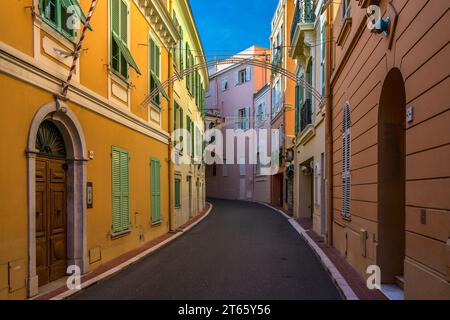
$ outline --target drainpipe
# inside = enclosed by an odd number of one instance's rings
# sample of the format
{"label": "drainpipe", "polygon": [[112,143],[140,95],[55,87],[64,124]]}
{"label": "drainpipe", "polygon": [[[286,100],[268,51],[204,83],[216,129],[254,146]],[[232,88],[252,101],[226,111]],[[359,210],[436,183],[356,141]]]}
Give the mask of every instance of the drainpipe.
{"label": "drainpipe", "polygon": [[[328,245],[333,245],[333,204],[332,199],[333,195],[332,172],[333,155],[332,116],[332,103],[333,99],[331,88],[331,65],[332,47],[333,41],[327,40],[328,43],[326,47],[326,78],[325,93],[327,98],[326,101],[326,125],[325,130],[326,144],[325,148],[326,160],[326,182],[327,186],[326,201],[327,223],[327,234],[326,241]],[[327,10],[326,16],[327,18],[326,39],[332,39],[333,30],[332,11],[333,3]]]}

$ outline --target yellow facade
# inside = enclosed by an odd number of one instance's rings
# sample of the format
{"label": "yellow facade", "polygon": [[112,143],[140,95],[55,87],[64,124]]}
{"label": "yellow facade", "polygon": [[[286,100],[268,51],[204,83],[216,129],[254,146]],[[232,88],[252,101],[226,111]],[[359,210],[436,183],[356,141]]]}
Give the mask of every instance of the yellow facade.
{"label": "yellow facade", "polygon": [[[78,265],[83,273],[89,272],[109,261],[167,233],[171,228],[171,211],[174,205],[170,182],[172,177],[170,135],[173,128],[171,120],[174,94],[186,94],[166,87],[169,101],[161,95],[160,108],[152,103],[142,105],[150,90],[150,38],[160,47],[159,81],[163,82],[173,76],[172,55],[169,48],[176,47],[181,36],[171,17],[172,1],[151,1],[122,0],[127,6],[127,46],[141,74],[129,67],[128,78],[119,76],[112,70],[111,1],[98,1],[91,23],[94,31],[88,31],[67,98],[60,97],[61,85],[67,78],[73,58],[63,54],[74,50],[78,37],[66,37],[46,20],[39,0],[4,1],[0,15],[0,95],[2,116],[0,120],[0,146],[3,151],[0,163],[0,201],[2,205],[0,220],[0,299],[24,299],[43,292],[35,266],[40,263],[41,246],[36,244],[36,227],[41,201],[37,199],[38,171],[37,161],[42,155],[36,147],[36,133],[44,120],[54,123],[62,135],[67,153],[65,160],[66,184],[64,208],[66,231],[66,265]],[[121,205],[121,209],[128,208],[129,228],[119,234],[114,232],[113,207],[112,150],[115,146],[128,152],[128,207]],[[159,208],[160,218],[155,224],[152,182],[152,159],[160,163]],[[184,7],[180,9],[188,21],[183,35],[197,48],[201,46],[188,4],[184,2]],[[192,111],[194,119],[202,119],[199,110],[189,99],[180,99],[179,103]],[[93,183],[93,208],[88,208],[87,183]],[[80,1],[84,11],[88,12],[90,1]],[[50,245],[49,251],[57,250]]]}
{"label": "yellow facade", "polygon": [[[199,64],[205,64],[205,57],[202,45],[198,33],[195,28],[195,22],[188,1],[181,0],[179,1],[171,1],[172,11],[172,16],[178,25],[183,42],[182,46],[177,47],[173,66],[178,73],[183,76],[182,80],[175,82],[173,87],[174,105],[174,126],[178,129],[187,129],[188,121],[188,117],[194,124],[195,130],[198,130],[197,135],[194,133],[193,143],[191,139],[191,145],[198,146],[196,156],[191,159],[198,161],[203,149],[202,147],[202,139],[205,129],[204,125],[202,100],[209,83],[207,69],[203,67],[197,71],[197,76],[199,80],[196,85],[199,91],[192,86],[192,78],[195,72],[188,72],[189,75],[185,74],[189,67],[193,67]],[[202,211],[205,205],[205,170],[204,165],[185,164],[180,162],[179,164],[174,163],[174,181],[178,180],[180,184],[179,204],[174,208],[173,225],[175,229],[183,225],[198,212]],[[178,156],[187,156],[186,149],[190,148],[185,144],[183,154]],[[191,79],[191,89],[188,89],[187,80]],[[188,63],[189,57],[193,58],[194,64]],[[196,91],[200,96],[198,100],[195,99]],[[179,107],[182,111],[175,108],[175,104]],[[181,142],[176,139],[175,144]],[[183,116],[183,120],[179,119]]]}

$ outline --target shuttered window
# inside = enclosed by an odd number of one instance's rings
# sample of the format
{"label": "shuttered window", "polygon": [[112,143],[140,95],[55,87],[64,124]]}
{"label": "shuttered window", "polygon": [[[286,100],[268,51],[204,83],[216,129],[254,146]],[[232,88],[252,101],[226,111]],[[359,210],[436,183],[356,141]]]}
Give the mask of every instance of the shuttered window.
{"label": "shuttered window", "polygon": [[347,103],[344,107],[343,117],[342,132],[342,154],[343,158],[342,165],[342,198],[343,202],[342,207],[342,216],[347,219],[351,219],[351,124],[350,107]]}
{"label": "shuttered window", "polygon": [[180,66],[179,64],[180,69],[180,73],[182,74],[184,70],[184,53],[183,49],[184,43],[184,35],[183,30],[181,26],[179,26],[180,37],[179,48],[179,52]]}
{"label": "shuttered window", "polygon": [[191,141],[192,134],[191,127],[192,123],[190,118],[191,117],[187,116],[186,123],[186,128],[188,133],[188,137],[186,137],[186,141],[187,155],[189,156],[193,155],[191,153],[191,147],[192,149],[191,143],[192,139]]}
{"label": "shuttered window", "polygon": [[181,206],[181,180],[179,179],[175,179],[175,208],[180,208]]}
{"label": "shuttered window", "polygon": [[[186,60],[186,69],[189,71],[190,65],[190,52],[189,43],[186,42],[186,50],[185,54]],[[186,78],[186,87],[189,92],[191,91],[191,73],[187,71]]]}
{"label": "shuttered window", "polygon": [[151,159],[150,164],[151,178],[150,176],[151,184],[151,220],[152,224],[156,224],[161,222],[161,191],[160,187],[161,183],[161,176],[160,178],[161,166],[160,161],[155,159]]}
{"label": "shuttered window", "polygon": [[112,70],[116,72],[124,78],[128,78],[129,74],[128,66],[132,67],[139,74],[141,74],[139,69],[128,47],[128,2],[125,0],[110,0],[110,5],[111,43],[111,64]]}
{"label": "shuttered window", "polygon": [[[149,55],[150,75],[149,73],[150,93],[154,90],[159,86],[160,82],[160,48],[150,36],[149,41]],[[161,96],[159,93],[152,101],[154,105],[160,107],[161,103]]]}
{"label": "shuttered window", "polygon": [[[66,37],[73,40],[75,33],[74,27],[78,27],[76,24],[76,19],[79,19],[81,26],[86,23],[86,17],[80,6],[78,0],[40,0],[40,11],[44,21]],[[89,29],[92,30],[92,26],[88,26]]]}
{"label": "shuttered window", "polygon": [[130,227],[130,219],[129,208],[130,204],[129,171],[129,155],[127,151],[113,146],[112,151],[112,224],[112,228],[113,234],[119,234],[128,231]]}

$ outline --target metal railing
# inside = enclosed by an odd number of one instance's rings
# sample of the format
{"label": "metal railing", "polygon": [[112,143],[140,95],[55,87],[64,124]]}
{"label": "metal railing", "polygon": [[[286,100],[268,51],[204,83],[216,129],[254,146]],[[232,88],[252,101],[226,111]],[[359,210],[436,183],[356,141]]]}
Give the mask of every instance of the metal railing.
{"label": "metal railing", "polygon": [[296,29],[298,24],[303,23],[314,23],[316,18],[315,14],[314,1],[312,0],[298,0],[296,5],[293,22],[291,30],[291,45],[293,40]]}
{"label": "metal railing", "polygon": [[307,99],[303,105],[301,109],[300,128],[300,132],[303,132],[306,128],[307,126],[312,124],[312,109],[311,100],[309,99]]}

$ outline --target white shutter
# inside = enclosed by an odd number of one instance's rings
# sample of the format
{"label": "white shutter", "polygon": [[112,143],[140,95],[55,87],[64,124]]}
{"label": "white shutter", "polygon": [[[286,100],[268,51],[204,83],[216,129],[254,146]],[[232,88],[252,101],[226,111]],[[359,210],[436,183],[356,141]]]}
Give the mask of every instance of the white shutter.
{"label": "white shutter", "polygon": [[238,71],[235,71],[234,74],[234,86],[237,86],[239,83],[239,76]]}
{"label": "white shutter", "polygon": [[246,67],[246,82],[250,81],[251,79],[251,67],[247,66],[249,67]]}

